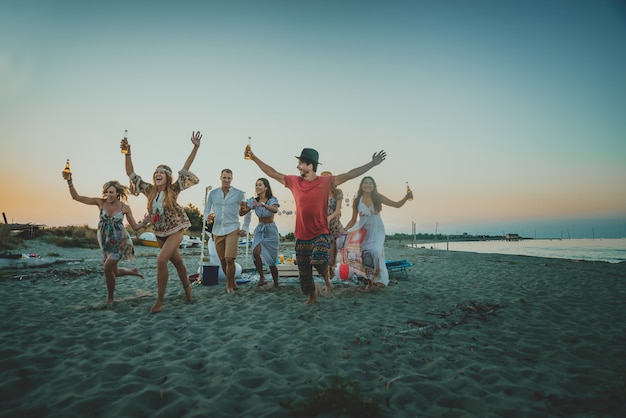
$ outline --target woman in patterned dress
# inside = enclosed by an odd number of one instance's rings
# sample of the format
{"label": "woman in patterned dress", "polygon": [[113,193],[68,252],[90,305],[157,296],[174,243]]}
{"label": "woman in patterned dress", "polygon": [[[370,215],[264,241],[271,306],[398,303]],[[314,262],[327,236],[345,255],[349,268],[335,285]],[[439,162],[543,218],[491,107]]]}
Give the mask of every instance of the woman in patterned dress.
{"label": "woman in patterned dress", "polygon": [[85,204],[98,206],[100,213],[100,218],[98,226],[98,242],[103,252],[105,281],[107,289],[107,295],[106,304],[112,304],[114,300],[114,293],[116,281],[116,277],[128,275],[144,278],[137,268],[131,269],[118,267],[119,260],[134,260],[134,249],[130,235],[124,226],[124,216],[135,231],[141,228],[147,223],[146,219],[136,223],[130,207],[123,202],[127,197],[127,188],[114,180],[106,182],[103,186],[103,197],[88,197],[79,195],[74,187],[71,175],[67,181],[72,199]]}
{"label": "woman in patterned dress", "polygon": [[198,183],[198,177],[189,170],[198,150],[202,136],[200,132],[193,132],[191,138],[193,148],[183,167],[178,173],[178,179],[174,181],[171,168],[166,165],[158,165],[152,177],[153,184],[147,182],[135,173],[131,157],[130,145],[126,139],[122,140],[122,146],[128,146],[128,151],[125,155],[125,170],[131,181],[130,190],[134,195],[144,194],[148,200],[147,206],[154,232],[160,250],[157,260],[157,299],[150,310],[151,314],[162,311],[168,279],[168,262],[172,263],[176,269],[185,293],[185,301],[190,303],[192,299],[190,283],[188,279],[186,267],[179,252],[179,246],[183,238],[183,233],[191,224],[184,210],[177,202],[177,198],[180,192]]}
{"label": "woman in patterned dress", "polygon": [[[330,234],[332,239],[331,246],[329,250],[329,260],[328,267],[330,280],[335,277],[335,269],[337,250],[337,245],[336,240],[340,235],[344,233],[344,229],[341,223],[341,209],[343,198],[343,194],[342,190],[333,185],[333,186],[329,194],[328,203],[328,221]],[[329,171],[325,171],[320,174],[322,176],[329,176],[333,174]]]}

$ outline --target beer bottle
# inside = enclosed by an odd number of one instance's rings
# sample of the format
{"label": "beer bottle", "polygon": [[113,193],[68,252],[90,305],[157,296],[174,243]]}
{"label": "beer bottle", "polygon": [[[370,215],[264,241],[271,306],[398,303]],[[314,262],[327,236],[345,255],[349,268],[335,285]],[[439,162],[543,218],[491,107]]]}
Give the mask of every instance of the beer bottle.
{"label": "beer bottle", "polygon": [[66,162],[65,167],[62,173],[63,173],[63,177],[65,180],[69,180],[71,176],[71,173],[69,159],[67,159]]}
{"label": "beer bottle", "polygon": [[250,154],[251,146],[251,137],[248,137],[248,143],[245,150],[244,159],[246,160],[250,160],[251,158]]}
{"label": "beer bottle", "polygon": [[121,153],[126,154],[128,154],[129,150],[127,139],[128,135],[128,131],[126,129],[124,132],[124,136],[123,141],[121,147]]}

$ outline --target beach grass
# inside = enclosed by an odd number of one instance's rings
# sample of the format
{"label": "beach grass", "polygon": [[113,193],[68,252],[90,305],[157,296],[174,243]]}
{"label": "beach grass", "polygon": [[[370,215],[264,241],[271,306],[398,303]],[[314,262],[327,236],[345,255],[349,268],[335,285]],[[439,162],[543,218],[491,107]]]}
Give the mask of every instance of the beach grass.
{"label": "beach grass", "polygon": [[24,239],[12,233],[12,232],[8,225],[4,224],[0,224],[0,250],[12,250],[17,249],[24,246]]}

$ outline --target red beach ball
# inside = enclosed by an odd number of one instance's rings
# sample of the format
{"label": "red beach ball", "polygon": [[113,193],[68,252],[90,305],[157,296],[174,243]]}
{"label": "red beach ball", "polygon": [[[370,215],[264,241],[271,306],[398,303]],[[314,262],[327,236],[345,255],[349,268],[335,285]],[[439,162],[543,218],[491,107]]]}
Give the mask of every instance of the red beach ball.
{"label": "red beach ball", "polygon": [[348,264],[340,264],[339,269],[339,276],[341,280],[347,280],[351,278],[353,274],[352,267]]}

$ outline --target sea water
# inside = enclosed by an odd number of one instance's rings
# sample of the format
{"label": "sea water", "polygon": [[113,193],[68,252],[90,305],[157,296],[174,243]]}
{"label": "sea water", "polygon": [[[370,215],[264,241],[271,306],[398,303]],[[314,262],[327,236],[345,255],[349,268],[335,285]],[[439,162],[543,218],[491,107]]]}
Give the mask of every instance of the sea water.
{"label": "sea water", "polygon": [[524,239],[517,241],[496,240],[492,241],[459,241],[449,242],[443,241],[413,245],[418,248],[432,248],[442,250],[519,255],[593,261],[603,261],[613,263],[626,262],[626,237],[618,239]]}

